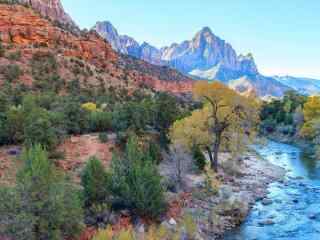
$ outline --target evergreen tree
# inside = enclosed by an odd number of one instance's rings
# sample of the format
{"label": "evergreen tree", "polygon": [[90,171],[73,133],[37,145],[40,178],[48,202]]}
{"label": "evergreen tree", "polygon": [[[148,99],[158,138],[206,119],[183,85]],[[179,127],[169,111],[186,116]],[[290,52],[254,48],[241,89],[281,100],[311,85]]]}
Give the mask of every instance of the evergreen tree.
{"label": "evergreen tree", "polygon": [[[68,183],[62,173],[59,173],[48,159],[47,153],[39,144],[29,149],[25,149],[22,155],[22,159],[24,162],[24,166],[17,176],[17,184],[13,191],[5,190],[1,195],[0,214],[0,222],[4,227],[0,227],[0,234],[16,240],[22,240],[26,239],[30,240],[49,239],[65,239],[76,235],[81,230],[82,214],[81,203],[77,192],[72,185]],[[12,200],[8,202],[4,202],[6,198]]]}
{"label": "evergreen tree", "polygon": [[137,139],[135,137],[131,137],[127,143],[125,155],[121,157],[115,155],[112,164],[112,173],[111,177],[112,185],[112,191],[118,202],[119,203],[137,212],[137,214],[144,215],[156,218],[163,212],[165,205],[163,192],[163,188],[161,184],[161,178],[154,163],[151,156],[148,156],[148,153],[143,153],[139,147]]}
{"label": "evergreen tree", "polygon": [[83,186],[84,190],[84,197],[86,206],[91,206],[95,204],[101,204],[106,201],[108,195],[107,186],[107,174],[102,164],[97,158],[93,157],[91,157],[84,170],[83,171],[81,179],[81,185]]}

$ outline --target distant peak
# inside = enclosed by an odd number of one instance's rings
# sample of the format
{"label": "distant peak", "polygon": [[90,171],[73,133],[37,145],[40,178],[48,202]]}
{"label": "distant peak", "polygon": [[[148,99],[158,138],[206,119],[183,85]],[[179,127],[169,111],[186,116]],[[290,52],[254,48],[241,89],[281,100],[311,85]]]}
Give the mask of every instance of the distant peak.
{"label": "distant peak", "polygon": [[195,39],[203,38],[208,39],[214,39],[218,38],[212,31],[209,27],[205,26],[207,27],[203,27],[199,32],[198,31],[195,37]]}
{"label": "distant peak", "polygon": [[143,48],[147,47],[148,48],[152,48],[156,49],[156,47],[155,47],[148,43],[149,42],[144,41],[141,45],[141,47],[145,47]]}
{"label": "distant peak", "polygon": [[204,26],[200,32],[204,33],[208,33],[213,34],[211,29],[207,26],[205,26],[205,28]]}
{"label": "distant peak", "polygon": [[96,24],[96,26],[102,26],[106,27],[115,28],[113,25],[110,21],[98,21]]}
{"label": "distant peak", "polygon": [[254,61],[254,58],[252,53],[249,53],[245,55],[241,54],[239,56],[239,60],[249,60]]}

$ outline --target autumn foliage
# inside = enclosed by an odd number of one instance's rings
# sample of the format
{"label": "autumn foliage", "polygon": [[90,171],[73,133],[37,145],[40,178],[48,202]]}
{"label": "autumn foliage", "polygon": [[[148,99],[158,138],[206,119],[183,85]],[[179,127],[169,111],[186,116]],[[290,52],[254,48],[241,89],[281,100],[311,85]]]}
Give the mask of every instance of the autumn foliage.
{"label": "autumn foliage", "polygon": [[239,151],[244,143],[243,139],[248,138],[253,134],[258,120],[258,104],[256,100],[251,98],[247,98],[238,94],[233,90],[218,82],[209,83],[205,82],[199,82],[195,85],[193,93],[195,100],[200,101],[204,104],[204,108],[194,111],[190,116],[175,122],[171,129],[170,135],[173,142],[181,144],[191,149],[195,145],[200,146],[208,152],[210,159],[212,168],[216,171],[218,170],[218,154],[222,147],[231,151]]}

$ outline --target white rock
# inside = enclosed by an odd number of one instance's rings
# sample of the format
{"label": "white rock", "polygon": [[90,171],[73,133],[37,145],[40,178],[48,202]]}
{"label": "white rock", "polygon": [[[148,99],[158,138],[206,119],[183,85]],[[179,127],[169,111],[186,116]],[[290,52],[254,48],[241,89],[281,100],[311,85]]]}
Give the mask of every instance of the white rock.
{"label": "white rock", "polygon": [[172,217],[169,221],[169,224],[172,225],[176,225],[177,223]]}

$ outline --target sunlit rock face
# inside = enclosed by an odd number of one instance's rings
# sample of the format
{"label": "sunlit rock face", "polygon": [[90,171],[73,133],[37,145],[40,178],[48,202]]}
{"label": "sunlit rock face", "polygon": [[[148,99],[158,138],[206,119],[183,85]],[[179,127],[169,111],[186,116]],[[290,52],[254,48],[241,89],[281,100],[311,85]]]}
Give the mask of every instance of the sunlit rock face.
{"label": "sunlit rock face", "polygon": [[242,55],[238,55],[231,45],[214,34],[209,27],[205,27],[198,32],[191,40],[186,40],[179,44],[175,43],[159,49],[145,42],[140,45],[132,38],[125,35],[120,35],[110,22],[98,22],[93,29],[95,30],[111,44],[114,50],[124,54],[130,55],[150,63],[163,66],[169,66],[176,69],[186,75],[191,76],[196,79],[213,80],[218,80],[237,90],[239,92],[245,94],[250,94],[253,92],[260,96],[281,96],[291,88],[270,77],[262,76],[259,72],[252,54]]}
{"label": "sunlit rock face", "polygon": [[60,23],[74,27],[76,27],[76,25],[69,15],[65,12],[60,0],[18,0],[19,2],[30,6],[34,9],[38,11],[43,16],[47,17],[51,20],[56,21]]}

